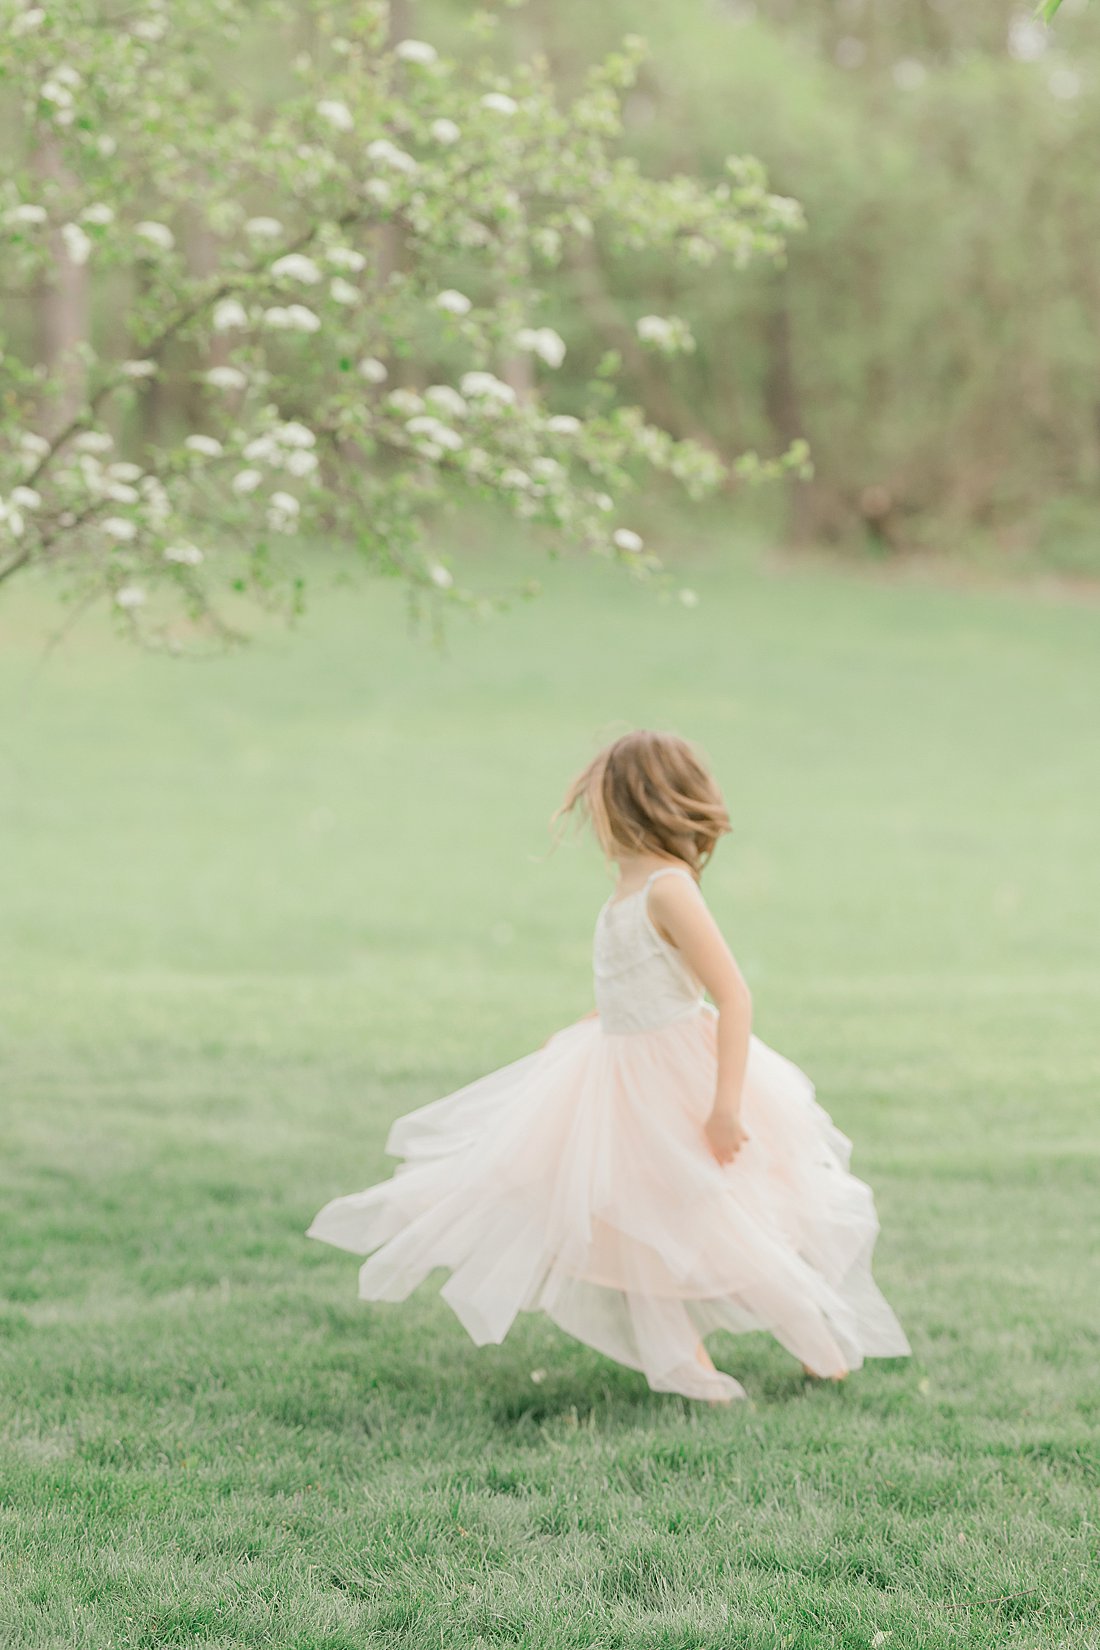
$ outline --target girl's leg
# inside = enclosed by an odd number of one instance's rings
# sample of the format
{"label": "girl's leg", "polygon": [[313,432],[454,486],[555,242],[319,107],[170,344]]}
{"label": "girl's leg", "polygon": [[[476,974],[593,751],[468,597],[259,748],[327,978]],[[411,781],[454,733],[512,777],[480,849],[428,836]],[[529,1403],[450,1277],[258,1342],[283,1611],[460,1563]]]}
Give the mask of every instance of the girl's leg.
{"label": "girl's leg", "polygon": [[[697,1360],[705,1370],[715,1371],[715,1367],[701,1340],[697,1344],[696,1355]],[[707,1400],[711,1405],[730,1406],[733,1401],[727,1397],[720,1397]]]}

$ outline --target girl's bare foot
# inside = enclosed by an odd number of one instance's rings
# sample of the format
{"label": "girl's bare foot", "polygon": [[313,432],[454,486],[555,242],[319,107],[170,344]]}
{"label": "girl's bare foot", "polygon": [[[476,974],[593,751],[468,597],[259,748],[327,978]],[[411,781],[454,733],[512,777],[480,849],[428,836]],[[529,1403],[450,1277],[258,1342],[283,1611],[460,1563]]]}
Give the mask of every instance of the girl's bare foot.
{"label": "girl's bare foot", "polygon": [[[697,1361],[707,1370],[717,1373],[714,1365],[700,1339],[696,1351]],[[706,1401],[712,1405],[726,1407],[732,1405],[732,1399],[726,1396],[711,1398]]]}

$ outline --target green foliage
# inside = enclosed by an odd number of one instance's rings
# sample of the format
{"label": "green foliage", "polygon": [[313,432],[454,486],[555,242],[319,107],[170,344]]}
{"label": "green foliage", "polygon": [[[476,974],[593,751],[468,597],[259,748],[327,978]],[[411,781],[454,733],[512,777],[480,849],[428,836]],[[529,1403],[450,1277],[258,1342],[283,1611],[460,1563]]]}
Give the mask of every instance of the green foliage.
{"label": "green foliage", "polygon": [[[744,8],[651,0],[644,23],[651,50],[625,106],[626,140],[648,172],[670,177],[688,161],[702,177],[715,176],[730,145],[760,157],[777,188],[803,203],[809,229],[792,240],[783,266],[758,266],[740,279],[647,251],[625,263],[598,239],[595,255],[607,304],[593,303],[591,269],[568,268],[561,275],[566,310],[581,317],[566,369],[588,363],[616,332],[615,317],[649,303],[683,318],[697,344],[655,380],[635,351],[624,360],[629,390],[670,430],[730,450],[782,451],[802,435],[814,454],[814,483],[792,491],[792,533],[807,543],[862,537],[884,552],[923,543],[950,544],[978,527],[1009,549],[1040,534],[1046,502],[1059,494],[1100,503],[1100,425],[1095,414],[1100,351],[1094,319],[1100,212],[1092,165],[1100,140],[1100,106],[1091,92],[1100,71],[1100,13],[1077,2],[1050,31],[1000,5],[839,8],[795,0],[743,21]],[[636,13],[627,0],[588,8],[567,2],[539,12],[543,43],[564,86]]]}
{"label": "green foliage", "polygon": [[[118,17],[83,0],[63,0],[48,11],[8,1],[0,69],[13,101],[15,162],[0,194],[0,274],[8,291],[30,297],[43,282],[85,270],[111,303],[64,364],[28,365],[12,333],[0,337],[0,408],[8,455],[0,466],[0,530],[8,544],[0,579],[30,565],[65,566],[81,599],[109,593],[120,619],[178,645],[188,630],[169,618],[180,607],[197,633],[229,634],[218,590],[295,602],[300,585],[299,533],[315,529],[406,584],[414,598],[473,602],[422,539],[423,519],[449,486],[466,487],[559,537],[650,577],[657,563],[615,508],[641,471],[668,473],[696,493],[717,485],[725,469],[712,449],[665,433],[599,383],[572,383],[568,407],[555,412],[539,378],[561,367],[567,344],[546,318],[543,285],[572,250],[600,234],[617,253],[745,265],[776,258],[801,217],[794,202],[770,193],[760,167],[732,158],[714,178],[651,178],[619,150],[622,99],[635,82],[644,48],[634,37],[587,70],[570,101],[560,102],[547,63],[537,55],[504,73],[488,59],[459,68],[423,39],[393,40],[388,7],[379,0],[264,0],[246,12],[222,0],[185,0]],[[691,349],[690,331],[678,317],[643,316],[638,334],[663,356]],[[182,425],[169,439],[139,438],[155,400],[190,389]],[[118,411],[130,405],[134,449],[117,452]]]}

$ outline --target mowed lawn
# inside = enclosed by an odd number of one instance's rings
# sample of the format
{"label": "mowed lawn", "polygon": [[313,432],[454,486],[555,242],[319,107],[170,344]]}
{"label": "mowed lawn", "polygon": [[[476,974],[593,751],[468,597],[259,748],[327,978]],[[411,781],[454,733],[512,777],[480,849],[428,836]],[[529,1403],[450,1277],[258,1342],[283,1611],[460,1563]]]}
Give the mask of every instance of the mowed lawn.
{"label": "mowed lawn", "polygon": [[[607,569],[557,563],[542,598],[483,628],[456,620],[445,655],[407,636],[398,592],[383,584],[319,596],[298,635],[267,631],[248,652],[195,665],[137,653],[90,621],[40,665],[48,613],[39,590],[4,594],[0,612],[0,929],[3,1265],[0,1275],[0,1644],[128,1650],[181,1645],[322,1650],[527,1646],[534,1650],[920,1650],[1098,1646],[1100,1510],[1100,1028],[1097,606],[790,568],[780,573],[700,551],[688,575],[700,605],[663,604]],[[883,1227],[876,1272],[914,1342],[913,1359],[868,1365],[841,1388],[808,1386],[790,1357],[765,1337],[713,1338],[714,1359],[742,1379],[751,1401],[724,1411],[649,1392],[641,1379],[527,1315],[501,1347],[475,1349],[428,1282],[405,1306],[357,1303],[356,1260],[302,1236],[318,1205],[390,1173],[382,1145],[392,1118],[524,1053],[590,1006],[590,930],[609,883],[596,850],[574,841],[547,858],[546,816],[598,738],[635,723],[674,727],[701,740],[717,765],[735,822],[704,883],[754,991],[757,1033],[807,1068],[876,1193]]]}

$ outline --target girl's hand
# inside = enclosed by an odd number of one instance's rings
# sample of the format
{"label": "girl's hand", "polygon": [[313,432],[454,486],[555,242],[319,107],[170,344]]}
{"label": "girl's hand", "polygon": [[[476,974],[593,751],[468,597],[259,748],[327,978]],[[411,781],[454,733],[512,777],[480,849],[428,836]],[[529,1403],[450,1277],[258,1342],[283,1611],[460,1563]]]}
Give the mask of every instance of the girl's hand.
{"label": "girl's hand", "polygon": [[704,1134],[711,1152],[719,1164],[725,1165],[733,1161],[741,1147],[750,1137],[741,1125],[739,1119],[723,1111],[713,1111],[704,1126]]}

